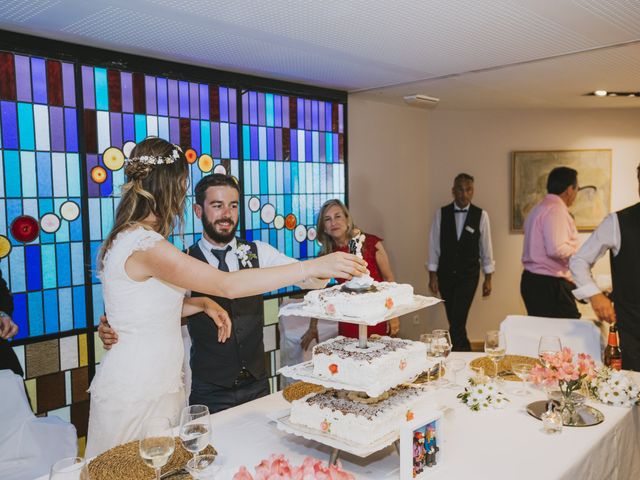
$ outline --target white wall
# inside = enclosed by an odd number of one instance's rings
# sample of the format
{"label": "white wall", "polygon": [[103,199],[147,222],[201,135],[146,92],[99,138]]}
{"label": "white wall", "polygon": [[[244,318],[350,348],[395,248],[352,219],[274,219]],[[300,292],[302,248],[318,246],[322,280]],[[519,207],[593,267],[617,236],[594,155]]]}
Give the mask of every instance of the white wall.
{"label": "white wall", "polygon": [[[418,293],[426,293],[424,263],[427,253],[427,234],[435,209],[451,201],[452,178],[462,170],[476,177],[474,202],[490,213],[496,267],[491,298],[483,299],[478,291],[470,314],[468,329],[471,340],[482,340],[484,331],[496,327],[507,314],[525,312],[519,293],[521,265],[522,234],[510,233],[511,183],[511,152],[515,150],[534,150],[612,148],[613,152],[612,179],[612,209],[616,210],[638,201],[638,186],[635,173],[640,159],[640,109],[558,110],[428,111],[379,103],[352,95],[349,99],[349,169],[350,199],[355,218],[363,227],[383,236],[399,281],[412,283]],[[447,324],[443,307],[437,307],[421,314],[423,324],[413,327],[411,319],[403,319],[403,334],[414,337],[421,331]],[[606,258],[596,266],[599,273],[609,272]]]}

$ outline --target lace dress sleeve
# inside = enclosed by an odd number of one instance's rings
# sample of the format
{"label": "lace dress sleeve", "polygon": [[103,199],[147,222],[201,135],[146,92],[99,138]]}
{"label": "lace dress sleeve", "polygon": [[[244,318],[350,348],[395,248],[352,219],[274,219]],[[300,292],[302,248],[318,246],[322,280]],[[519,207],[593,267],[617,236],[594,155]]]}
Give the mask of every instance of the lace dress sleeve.
{"label": "lace dress sleeve", "polygon": [[114,276],[118,277],[123,276],[128,279],[125,269],[125,265],[128,258],[136,251],[144,251],[150,249],[158,242],[164,240],[163,236],[156,232],[141,227],[136,229],[122,232],[117,235],[108,252],[106,252],[103,262],[104,267],[100,277],[103,282],[108,278]]}

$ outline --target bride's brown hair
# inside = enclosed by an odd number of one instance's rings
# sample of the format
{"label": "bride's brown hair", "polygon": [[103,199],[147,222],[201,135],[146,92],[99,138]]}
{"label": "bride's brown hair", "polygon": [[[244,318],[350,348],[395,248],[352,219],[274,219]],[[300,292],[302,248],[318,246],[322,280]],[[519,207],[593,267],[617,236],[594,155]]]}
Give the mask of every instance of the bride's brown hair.
{"label": "bride's brown hair", "polygon": [[[109,250],[116,236],[124,230],[136,225],[140,225],[152,213],[157,221],[150,227],[164,237],[168,237],[178,224],[182,230],[189,171],[187,160],[181,149],[165,140],[153,137],[145,139],[136,145],[130,155],[130,160],[125,163],[125,174],[128,180],[121,188],[121,199],[117,208],[113,228],[102,244],[98,257],[98,269],[101,270],[105,252]],[[164,159],[175,160],[171,163],[165,163]],[[164,160],[159,164],[158,159]]]}

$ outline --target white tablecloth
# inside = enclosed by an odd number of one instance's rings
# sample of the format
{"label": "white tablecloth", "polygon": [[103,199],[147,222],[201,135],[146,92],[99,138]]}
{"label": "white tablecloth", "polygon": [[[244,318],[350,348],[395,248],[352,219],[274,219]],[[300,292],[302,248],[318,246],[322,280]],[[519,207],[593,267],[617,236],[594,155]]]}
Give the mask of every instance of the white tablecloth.
{"label": "white tablecloth", "polygon": [[[505,382],[510,403],[505,409],[473,412],[455,398],[459,390],[442,388],[437,390],[436,399],[439,404],[450,408],[445,418],[446,437],[442,448],[448,449],[444,467],[429,478],[453,480],[483,479],[554,480],[627,480],[640,478],[640,408],[619,408],[590,403],[604,413],[605,421],[600,425],[582,428],[565,427],[560,435],[548,436],[541,431],[541,422],[528,415],[525,410],[527,403],[545,398],[541,391],[533,391],[530,396],[522,397],[508,393],[520,385],[513,382]],[[224,474],[219,478],[226,480],[231,478],[240,465],[246,465],[252,473],[253,467],[272,453],[285,454],[292,464],[300,464],[306,455],[310,455],[328,461],[330,448],[302,438],[280,432],[268,418],[269,413],[288,408],[288,404],[279,392],[266,397],[212,416],[213,431],[212,443],[219,452]],[[345,469],[355,474],[358,479],[398,479],[399,457],[392,446],[384,450],[364,459],[347,454],[340,457]],[[479,354],[454,353],[451,355],[469,361]],[[640,383],[640,374],[635,380]],[[465,376],[460,372],[460,380]]]}

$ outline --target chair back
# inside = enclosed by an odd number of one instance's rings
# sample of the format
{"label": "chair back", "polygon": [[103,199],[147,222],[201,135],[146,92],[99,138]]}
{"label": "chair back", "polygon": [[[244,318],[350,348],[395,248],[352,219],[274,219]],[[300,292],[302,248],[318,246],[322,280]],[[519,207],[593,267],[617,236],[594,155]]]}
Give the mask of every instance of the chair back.
{"label": "chair back", "polygon": [[541,336],[556,336],[560,338],[562,346],[571,348],[574,353],[585,353],[590,355],[597,363],[601,363],[603,341],[599,328],[590,319],[565,319],[514,315],[510,315],[500,324],[500,331],[504,333],[507,346],[507,354],[522,355],[538,358],[538,344]]}

